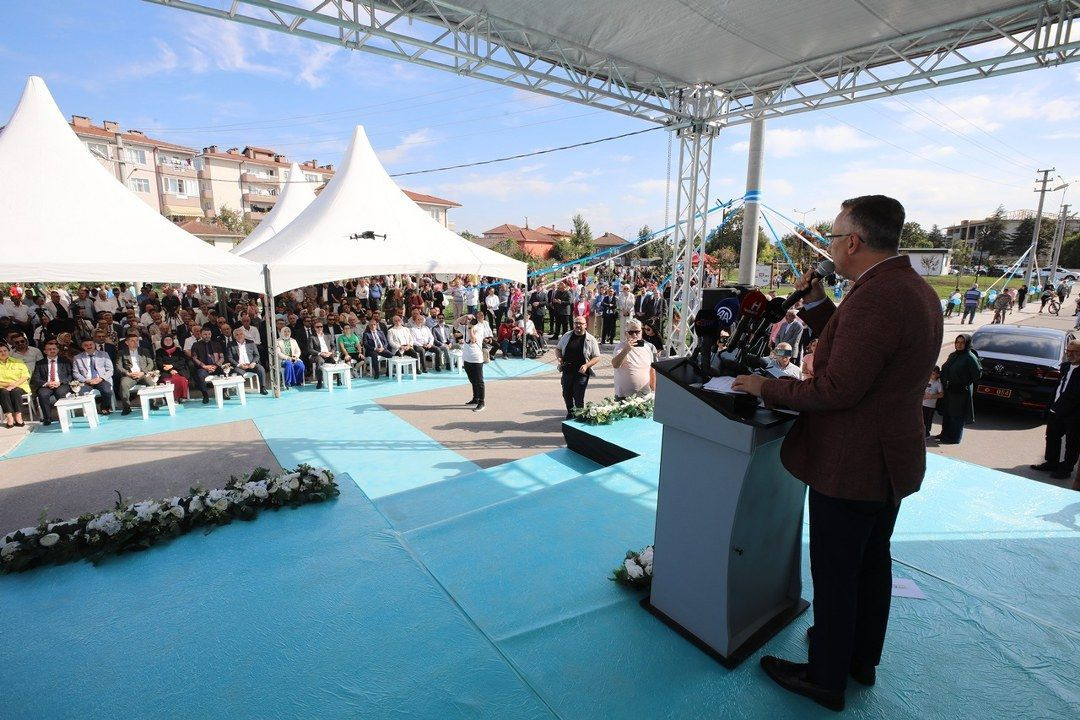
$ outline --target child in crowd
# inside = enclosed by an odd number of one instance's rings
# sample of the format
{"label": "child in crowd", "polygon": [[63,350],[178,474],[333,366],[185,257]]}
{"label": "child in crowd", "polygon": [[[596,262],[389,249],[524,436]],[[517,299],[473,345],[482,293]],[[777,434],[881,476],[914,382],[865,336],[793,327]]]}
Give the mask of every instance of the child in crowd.
{"label": "child in crowd", "polygon": [[933,418],[936,410],[937,401],[944,396],[942,383],[940,379],[941,375],[941,371],[939,366],[935,366],[932,371],[924,393],[923,404],[923,410],[924,422],[926,430],[926,437],[930,437],[932,433]]}

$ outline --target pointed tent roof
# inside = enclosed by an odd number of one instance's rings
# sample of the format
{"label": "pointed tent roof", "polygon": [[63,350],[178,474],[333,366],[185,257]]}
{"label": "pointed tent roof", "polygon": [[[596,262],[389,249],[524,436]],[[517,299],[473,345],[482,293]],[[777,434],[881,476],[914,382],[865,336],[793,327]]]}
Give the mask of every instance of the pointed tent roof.
{"label": "pointed tent roof", "polygon": [[315,198],[315,184],[307,181],[298,163],[293,162],[290,168],[289,177],[279,199],[271,211],[245,239],[230,251],[237,255],[244,256],[253,249],[264,243],[283,229],[305,210]]}
{"label": "pointed tent roof", "polygon": [[[44,282],[137,280],[155,282],[192,282],[252,291],[264,290],[261,266],[205,243],[161,216],[116,179],[88,151],[68,125],[41,78],[29,77],[19,102],[0,137],[0,257],[0,282]],[[58,193],[63,188],[76,188],[58,203]]]}
{"label": "pointed tent roof", "polygon": [[[468,241],[443,226],[415,204],[391,179],[377,158],[361,125],[357,126],[342,166],[315,200],[290,225],[244,256],[268,266],[274,291],[278,292],[319,282],[347,277],[413,272],[460,273],[495,276],[524,282],[527,271],[526,264]],[[350,239],[366,230],[388,237],[369,239]]]}

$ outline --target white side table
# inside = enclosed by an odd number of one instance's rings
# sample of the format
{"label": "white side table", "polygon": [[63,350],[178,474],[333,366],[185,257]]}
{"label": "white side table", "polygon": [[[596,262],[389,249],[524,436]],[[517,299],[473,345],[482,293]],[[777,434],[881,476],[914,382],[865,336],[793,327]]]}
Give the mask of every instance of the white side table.
{"label": "white side table", "polygon": [[414,382],[417,378],[417,371],[418,363],[415,357],[395,356],[389,359],[389,373],[391,377],[396,377],[397,381],[401,383],[405,370],[410,371]]}
{"label": "white side table", "polygon": [[[385,373],[388,377],[390,373],[388,365],[389,358],[382,356],[377,356],[377,360],[379,364],[380,369],[386,367]],[[371,357],[367,357],[365,361],[365,366],[369,375],[374,377],[374,369],[372,365]]]}
{"label": "white side table", "polygon": [[79,395],[71,395],[57,400],[55,404],[62,432],[68,432],[75,413],[81,409],[91,428],[96,428],[99,424],[94,393]]}
{"label": "white side table", "polygon": [[144,420],[149,420],[150,405],[153,400],[165,400],[170,415],[174,417],[176,410],[175,405],[173,384],[162,384],[161,385],[141,387],[138,391],[142,414]]}
{"label": "white side table", "polygon": [[463,359],[462,361],[463,351],[459,349],[451,349],[449,352],[450,366],[456,369],[457,374],[462,374],[463,370]]}
{"label": "white side table", "polygon": [[323,363],[321,367],[323,376],[323,381],[331,394],[334,390],[334,383],[335,377],[340,377],[346,389],[351,390],[351,369],[349,365],[345,363]]}
{"label": "white side table", "polygon": [[217,406],[222,410],[224,400],[223,396],[226,389],[237,391],[241,405],[246,406],[246,396],[245,387],[246,381],[243,375],[231,375],[229,376],[215,376],[207,378],[207,382],[213,384]]}

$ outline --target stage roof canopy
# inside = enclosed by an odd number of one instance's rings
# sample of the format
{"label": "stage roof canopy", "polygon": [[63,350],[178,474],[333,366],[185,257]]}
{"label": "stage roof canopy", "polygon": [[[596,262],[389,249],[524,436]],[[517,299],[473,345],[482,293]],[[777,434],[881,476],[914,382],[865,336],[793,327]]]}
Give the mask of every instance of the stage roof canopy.
{"label": "stage roof canopy", "polygon": [[[664,123],[705,117],[728,124],[744,122],[754,114],[783,115],[1072,61],[1080,59],[1079,0],[1020,1],[1016,0],[631,0],[350,0],[234,0],[223,7],[219,0],[147,0],[156,3],[444,70]],[[687,106],[687,91],[705,83],[719,98],[705,105]]]}

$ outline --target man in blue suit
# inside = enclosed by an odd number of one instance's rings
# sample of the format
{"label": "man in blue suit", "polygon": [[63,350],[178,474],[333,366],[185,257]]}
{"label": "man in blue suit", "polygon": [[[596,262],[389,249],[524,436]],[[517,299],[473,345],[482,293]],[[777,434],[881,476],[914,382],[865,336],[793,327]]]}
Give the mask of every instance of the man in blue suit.
{"label": "man in blue suit", "polygon": [[362,339],[365,356],[371,362],[374,379],[379,379],[380,375],[379,362],[380,357],[392,358],[393,354],[389,347],[387,336],[379,327],[374,316],[369,322],[367,329],[363,333]]}

